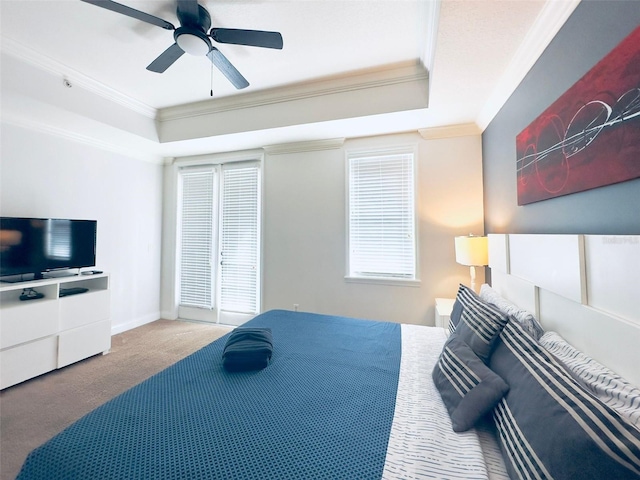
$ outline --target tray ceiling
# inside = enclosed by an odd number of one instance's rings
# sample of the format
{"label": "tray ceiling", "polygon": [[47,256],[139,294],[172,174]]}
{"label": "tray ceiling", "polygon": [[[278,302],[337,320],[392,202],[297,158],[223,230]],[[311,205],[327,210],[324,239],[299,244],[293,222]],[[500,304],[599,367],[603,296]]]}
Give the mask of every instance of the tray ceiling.
{"label": "tray ceiling", "polygon": [[[162,75],[147,71],[145,67],[173,42],[172,32],[75,0],[3,0],[0,5],[3,54],[89,90],[147,117],[160,118],[178,111],[187,116],[191,104],[200,112],[206,103],[214,108],[245,108],[248,100],[262,104],[288,88],[318,96],[338,83],[363,94],[372,78],[418,65],[426,72],[415,77],[428,88],[428,105],[418,108],[399,105],[393,117],[397,129],[429,129],[474,124],[482,130],[575,7],[579,1],[531,0],[449,0],[433,1],[401,0],[211,0],[201,1],[211,14],[213,26],[280,31],[284,40],[284,50],[215,44],[251,84],[247,89],[237,91],[204,57],[183,56]],[[354,119],[336,118],[340,136],[375,134],[395,129],[385,118],[367,118],[358,126]],[[124,4],[177,24],[174,1],[121,0]],[[16,92],[16,96],[34,96],[20,80],[12,77],[21,68],[3,68],[3,89]],[[161,155],[193,153],[208,147],[182,148],[184,141],[154,149]],[[279,130],[273,138],[279,142],[311,139],[299,125],[290,136]],[[218,137],[220,148],[241,148],[257,146],[240,140],[239,130],[232,142]],[[3,102],[3,117],[11,118],[11,107],[19,105],[20,101]],[[334,134],[329,125],[322,125],[322,135]],[[214,98],[209,95],[213,83]]]}

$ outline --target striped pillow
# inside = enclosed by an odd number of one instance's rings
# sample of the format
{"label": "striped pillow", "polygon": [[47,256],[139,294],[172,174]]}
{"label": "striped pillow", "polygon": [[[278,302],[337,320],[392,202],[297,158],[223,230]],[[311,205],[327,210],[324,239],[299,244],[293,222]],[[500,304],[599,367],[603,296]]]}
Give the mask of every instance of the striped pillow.
{"label": "striped pillow", "polygon": [[526,310],[521,308],[504,298],[487,284],[482,284],[479,297],[485,301],[495,306],[503,312],[512,317],[521,324],[530,335],[536,339],[540,338],[544,332],[544,330],[533,314]]}
{"label": "striped pillow", "polygon": [[493,347],[498,336],[508,321],[508,315],[502,312],[496,307],[484,301],[471,289],[461,284],[458,291],[456,298],[462,306],[462,311],[459,322],[454,333],[472,348],[475,354],[479,357],[486,363],[490,357]]}
{"label": "striped pillow", "polygon": [[448,327],[451,334],[454,332],[460,320],[462,312],[462,306],[460,302],[456,299],[453,306],[449,319],[449,323]]}
{"label": "striped pillow", "polygon": [[432,374],[433,380],[449,413],[454,432],[463,432],[473,427],[477,421],[493,408],[508,390],[507,384],[484,364],[463,341],[452,335],[445,345]]}
{"label": "striped pillow", "polygon": [[510,478],[553,478],[557,480],[582,478],[597,479],[637,479],[640,474],[640,431],[616,412],[591,394],[548,352],[516,322],[509,322],[502,332],[490,362],[490,367],[510,385],[509,391],[494,409],[494,417]]}
{"label": "striped pillow", "polygon": [[601,400],[640,429],[640,390],[618,375],[566,342],[558,333],[550,331],[545,333],[539,340],[541,345],[565,365],[583,384],[588,389]]}

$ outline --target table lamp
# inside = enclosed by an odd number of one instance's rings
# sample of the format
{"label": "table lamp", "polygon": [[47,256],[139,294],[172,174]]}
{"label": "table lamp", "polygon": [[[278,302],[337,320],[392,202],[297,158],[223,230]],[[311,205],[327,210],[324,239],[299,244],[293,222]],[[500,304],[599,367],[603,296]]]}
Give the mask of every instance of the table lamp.
{"label": "table lamp", "polygon": [[471,287],[476,292],[476,275],[475,266],[488,266],[488,239],[484,236],[476,236],[470,235],[468,236],[461,236],[455,237],[455,244],[456,262],[470,267]]}

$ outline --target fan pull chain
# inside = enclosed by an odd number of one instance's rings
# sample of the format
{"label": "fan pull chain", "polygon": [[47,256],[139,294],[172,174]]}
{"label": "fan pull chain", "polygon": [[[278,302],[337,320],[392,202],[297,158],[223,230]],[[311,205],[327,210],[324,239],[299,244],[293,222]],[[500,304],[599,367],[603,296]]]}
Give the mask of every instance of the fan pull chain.
{"label": "fan pull chain", "polygon": [[211,81],[211,85],[210,96],[213,97],[213,64],[211,61],[211,77],[210,75]]}

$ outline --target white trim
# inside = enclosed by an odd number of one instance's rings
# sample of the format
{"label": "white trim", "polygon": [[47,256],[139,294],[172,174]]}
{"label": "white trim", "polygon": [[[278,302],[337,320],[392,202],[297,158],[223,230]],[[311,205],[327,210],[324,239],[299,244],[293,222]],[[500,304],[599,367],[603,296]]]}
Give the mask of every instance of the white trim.
{"label": "white trim", "polygon": [[306,141],[282,144],[276,144],[263,147],[265,152],[270,155],[274,155],[315,151],[338,149],[344,146],[345,138],[338,138],[334,139]]}
{"label": "white trim", "polygon": [[394,144],[388,146],[374,147],[358,147],[345,150],[345,159],[352,158],[372,156],[379,156],[400,153],[410,153],[414,154],[414,160],[418,159],[418,148],[419,144],[416,142],[406,142],[408,143]]}
{"label": "white trim", "polygon": [[7,112],[3,112],[1,123],[3,123],[32,131],[46,134],[54,136],[102,150],[108,151],[114,153],[130,158],[161,165],[165,164],[166,160],[164,156],[144,153],[138,150],[123,147],[114,143],[102,141],[92,137],[76,133],[68,129],[57,127],[53,125],[31,120],[26,120],[11,114],[7,115]]}
{"label": "white trim", "polygon": [[162,317],[159,311],[139,317],[131,321],[124,324],[119,324],[111,327],[111,336],[121,333],[161,319]]}
{"label": "white trim", "polygon": [[0,49],[5,53],[54,75],[59,76],[63,79],[67,80],[72,84],[80,87],[101,97],[123,106],[128,109],[141,114],[151,119],[155,119],[157,114],[156,109],[133,98],[121,93],[110,87],[88,76],[36,51],[22,45],[8,37],[1,35]]}
{"label": "white trim", "polygon": [[263,106],[270,105],[347,92],[351,92],[399,84],[428,81],[428,73],[420,62],[411,61],[389,68],[385,68],[356,73],[333,78],[306,82],[238,95],[160,109],[157,117],[159,122],[175,120]]}
{"label": "white trim", "polygon": [[547,0],[531,28],[526,35],[505,71],[495,86],[493,91],[485,103],[476,120],[481,130],[484,131],[495,116],[516,89],[578,5],[581,0]]}
{"label": "white trim", "polygon": [[344,278],[346,283],[352,283],[373,284],[394,286],[413,287],[420,287],[422,282],[418,279],[396,279],[384,277],[361,277],[345,276]]}
{"label": "white trim", "polygon": [[168,320],[178,320],[177,310],[175,311],[160,311],[161,317],[159,318],[163,319]]}
{"label": "white trim", "polygon": [[215,165],[227,163],[251,161],[262,162],[264,158],[264,153],[263,149],[253,149],[249,150],[246,150],[199,155],[174,158],[173,163],[179,167],[213,165]]}
{"label": "white trim", "polygon": [[437,41],[437,37],[440,15],[441,0],[432,0],[427,2],[420,2],[419,25],[419,38],[425,39],[425,42],[421,44],[420,56],[421,60],[429,75],[429,79],[433,79],[433,70]]}

